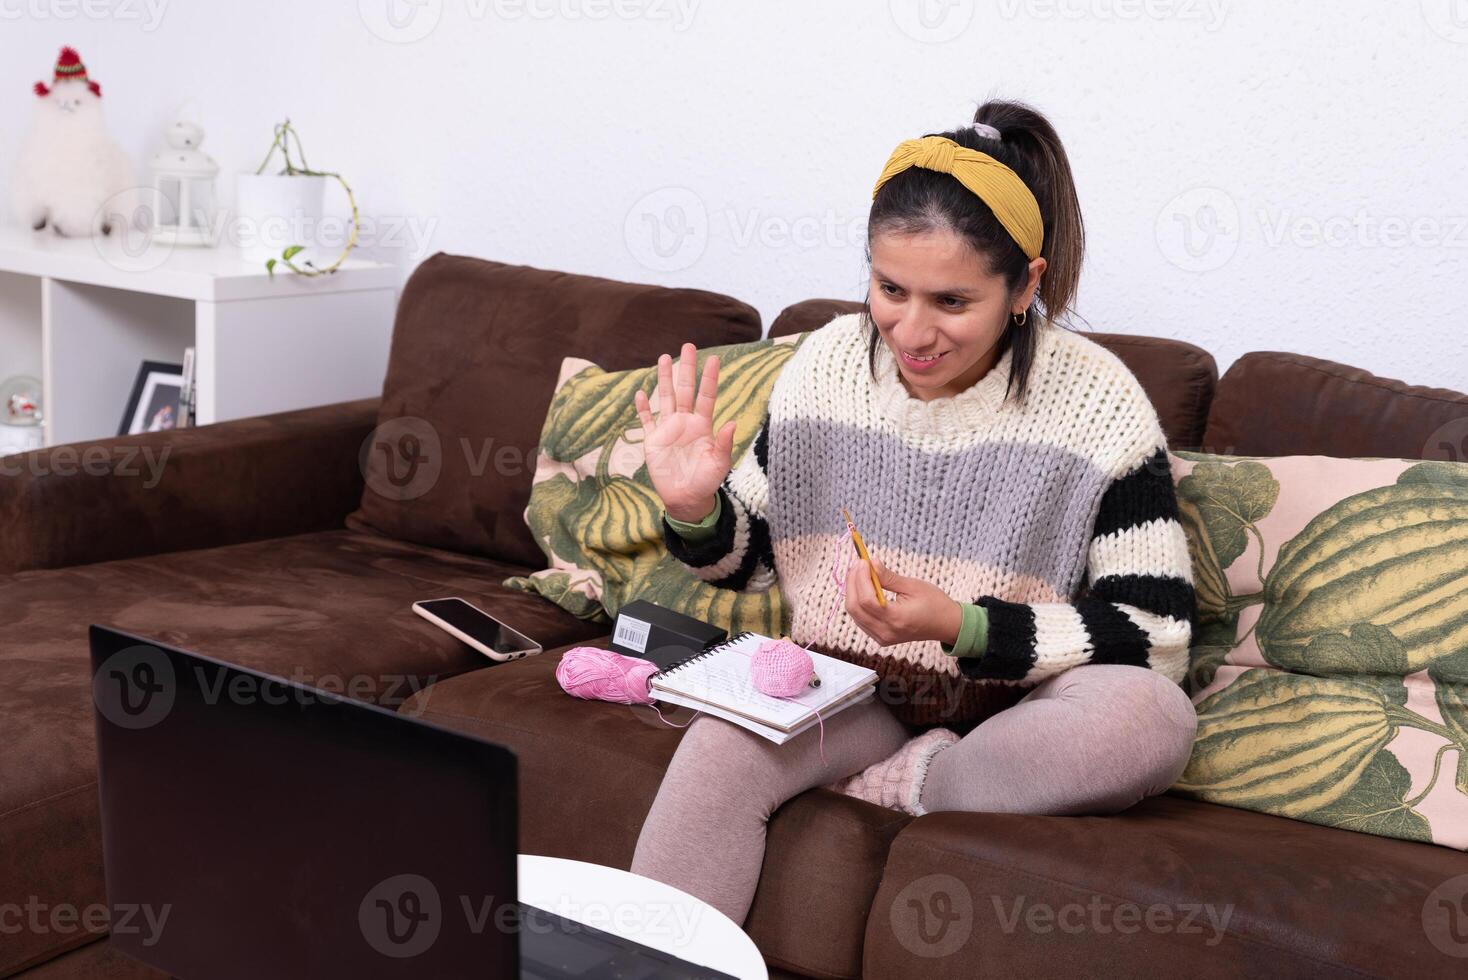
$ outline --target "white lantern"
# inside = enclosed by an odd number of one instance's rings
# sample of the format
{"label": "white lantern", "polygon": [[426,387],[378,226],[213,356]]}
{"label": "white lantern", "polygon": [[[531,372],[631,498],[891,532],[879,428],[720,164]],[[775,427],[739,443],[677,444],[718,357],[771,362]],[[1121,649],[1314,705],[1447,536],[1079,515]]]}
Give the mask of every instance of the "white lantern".
{"label": "white lantern", "polygon": [[153,214],[152,235],[155,241],[170,244],[192,246],[208,246],[213,244],[212,231],[215,202],[214,183],[220,167],[199,149],[204,133],[201,126],[181,119],[169,127],[166,133],[167,146],[154,153],[150,166],[153,176]]}

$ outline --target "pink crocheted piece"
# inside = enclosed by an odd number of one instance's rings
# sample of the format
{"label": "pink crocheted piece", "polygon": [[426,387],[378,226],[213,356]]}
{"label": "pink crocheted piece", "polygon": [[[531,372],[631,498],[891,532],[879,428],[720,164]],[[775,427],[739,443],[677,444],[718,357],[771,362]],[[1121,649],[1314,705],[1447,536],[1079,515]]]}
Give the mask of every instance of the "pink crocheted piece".
{"label": "pink crocheted piece", "polygon": [[931,761],[938,752],[956,743],[959,739],[955,733],[945,728],[933,728],[911,739],[894,754],[854,775],[824,787],[875,804],[915,815],[921,815],[926,812],[920,801],[921,790]]}

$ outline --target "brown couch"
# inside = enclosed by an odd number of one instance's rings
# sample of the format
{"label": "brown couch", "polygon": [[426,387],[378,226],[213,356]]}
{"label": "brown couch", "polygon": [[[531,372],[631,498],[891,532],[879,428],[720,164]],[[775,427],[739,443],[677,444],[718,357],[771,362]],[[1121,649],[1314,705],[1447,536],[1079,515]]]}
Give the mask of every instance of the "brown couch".
{"label": "brown couch", "polygon": [[[383,398],[171,432],[8,456],[0,487],[0,747],[0,977],[155,976],[113,952],[101,932],[51,912],[104,903],[85,626],[105,622],[392,707],[507,744],[521,757],[522,849],[627,867],[639,828],[680,735],[629,708],[568,699],[551,676],[562,652],[576,643],[605,644],[607,630],[500,583],[542,562],[524,522],[540,426],[562,356],[575,353],[613,370],[648,364],[686,339],[703,346],[754,339],[762,331],[757,312],[737,300],[700,290],[662,289],[438,254],[418,268],[402,293]],[[937,814],[918,819],[819,789],[791,801],[772,817],[767,858],[747,927],[776,973],[821,977],[966,977],[989,973],[1121,975],[1172,967],[1203,977],[1257,970],[1279,975],[1461,975],[1462,966],[1423,925],[1424,901],[1439,883],[1468,871],[1468,854],[1338,830],[1161,795],[1112,818]],[[1439,428],[1468,414],[1468,395],[1405,385],[1304,355],[1260,351],[1239,359],[1220,380],[1211,355],[1185,342],[1128,335],[1090,334],[1122,357],[1150,393],[1173,447],[1259,455],[1294,453],[1420,457]],[[408,611],[413,599],[458,593],[541,640],[545,655],[493,668]],[[855,304],[813,299],[788,308],[770,328],[774,335],[816,328]],[[153,480],[143,451],[165,464]]]}

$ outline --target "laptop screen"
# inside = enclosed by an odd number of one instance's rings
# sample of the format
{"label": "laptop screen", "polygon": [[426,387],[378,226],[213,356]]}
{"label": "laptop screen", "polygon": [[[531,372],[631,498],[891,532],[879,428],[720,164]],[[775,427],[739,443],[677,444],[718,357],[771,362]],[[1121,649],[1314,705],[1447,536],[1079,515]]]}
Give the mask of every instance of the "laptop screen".
{"label": "laptop screen", "polygon": [[500,745],[95,625],[91,631],[108,903],[114,911],[112,943],[124,952],[176,976],[226,978],[355,976],[394,977],[516,976],[518,968],[515,930],[517,811],[515,756]]}

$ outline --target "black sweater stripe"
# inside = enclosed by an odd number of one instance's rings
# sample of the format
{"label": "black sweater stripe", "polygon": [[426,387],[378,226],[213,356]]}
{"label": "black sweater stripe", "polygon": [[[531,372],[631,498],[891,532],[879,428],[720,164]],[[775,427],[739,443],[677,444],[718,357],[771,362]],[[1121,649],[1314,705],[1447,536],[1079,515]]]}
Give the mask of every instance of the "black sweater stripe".
{"label": "black sweater stripe", "polygon": [[736,524],[736,515],[733,503],[722,485],[717,491],[720,507],[720,515],[715,525],[716,535],[698,544],[691,544],[680,536],[668,523],[665,511],[662,526],[664,542],[670,553],[683,563],[695,568],[700,568],[715,564],[727,556],[734,547]]}
{"label": "black sweater stripe", "polygon": [[768,524],[765,520],[751,513],[747,513],[749,524],[749,539],[748,546],[738,568],[730,575],[712,582],[716,586],[737,591],[746,589],[751,579],[762,563],[766,568],[773,568],[773,560],[765,558],[772,553]]}
{"label": "black sweater stripe", "polygon": [[1145,611],[1191,623],[1196,620],[1196,595],[1194,587],[1181,577],[1139,574],[1105,575],[1092,585],[1087,593],[1090,598],[1133,606]]}
{"label": "black sweater stripe", "polygon": [[1159,448],[1146,461],[1126,475],[1114,481],[1103,494],[1095,521],[1093,538],[1138,526],[1157,519],[1179,519],[1174,485],[1165,448]]}
{"label": "black sweater stripe", "polygon": [[[749,586],[749,579],[754,577],[761,556],[769,550],[769,525],[749,511],[743,511],[749,519],[749,544],[734,571],[722,578],[713,579],[711,584],[723,588],[731,588],[735,591],[740,591]],[[730,495],[725,490],[724,497],[724,506],[734,509],[735,503],[731,502]],[[724,550],[725,557],[733,548],[733,534],[730,538],[730,547]]]}
{"label": "black sweater stripe", "polygon": [[965,676],[971,679],[989,679],[1018,680],[1023,678],[1034,664],[1037,638],[1037,629],[1033,608],[1026,604],[1013,603],[993,596],[983,596],[974,601],[985,609],[988,620],[988,631],[985,653],[980,657],[958,657],[958,665]]}
{"label": "black sweater stripe", "polygon": [[726,559],[735,547],[736,525],[736,506],[745,513],[748,520],[749,536],[748,544],[739,564],[729,575],[707,581],[713,586],[737,591],[745,589],[761,564],[768,568],[774,568],[772,545],[767,521],[735,503],[725,487],[721,486],[717,491],[720,497],[720,515],[716,523],[716,536],[697,544],[688,543],[668,524],[665,513],[662,528],[665,545],[673,556],[691,568],[704,568]]}
{"label": "black sweater stripe", "polygon": [[1094,651],[1089,662],[1100,664],[1128,664],[1147,667],[1150,645],[1147,633],[1120,609],[1109,602],[1099,599],[1089,597],[1078,600],[1075,604]]}

